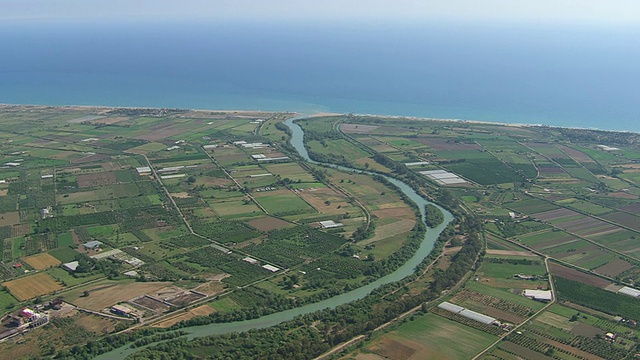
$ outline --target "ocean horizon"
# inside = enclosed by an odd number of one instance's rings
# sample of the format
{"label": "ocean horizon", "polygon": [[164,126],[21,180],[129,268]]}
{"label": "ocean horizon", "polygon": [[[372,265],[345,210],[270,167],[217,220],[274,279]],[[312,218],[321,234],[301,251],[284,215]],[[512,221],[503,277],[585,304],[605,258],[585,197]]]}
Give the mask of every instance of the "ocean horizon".
{"label": "ocean horizon", "polygon": [[590,27],[557,27],[537,28],[523,25],[451,24],[282,24],[238,22],[177,24],[173,23],[114,24],[14,22],[0,25],[0,38],[6,55],[0,58],[0,103],[13,104],[189,108],[194,109],[287,111],[309,114],[320,112],[366,114],[557,126],[640,132],[640,68],[640,47],[634,46],[640,33],[637,29]]}

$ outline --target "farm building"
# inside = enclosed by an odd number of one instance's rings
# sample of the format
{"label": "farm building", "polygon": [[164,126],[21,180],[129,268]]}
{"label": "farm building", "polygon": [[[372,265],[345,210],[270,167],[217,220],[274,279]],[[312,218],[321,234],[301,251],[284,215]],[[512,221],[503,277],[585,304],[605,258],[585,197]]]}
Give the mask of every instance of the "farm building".
{"label": "farm building", "polygon": [[139,276],[139,273],[137,271],[133,270],[129,271],[128,271],[124,273],[124,275],[130,277],[134,277],[134,278]]}
{"label": "farm building", "polygon": [[77,261],[73,261],[71,262],[65,263],[61,266],[65,269],[71,272],[75,272],[76,271],[78,266],[79,266],[79,262]]}
{"label": "farm building", "polygon": [[139,174],[146,174],[151,173],[151,168],[147,166],[143,167],[137,167],[136,170],[138,173]]}
{"label": "farm building", "polygon": [[95,241],[90,241],[86,243],[83,244],[83,247],[86,249],[98,250],[103,243],[99,241],[97,241],[93,240]]}
{"label": "farm building", "polygon": [[440,304],[439,303],[438,307],[449,312],[455,313],[460,315],[466,318],[477,321],[484,324],[500,324],[496,319],[491,317],[462,307],[448,302],[444,302]]}
{"label": "farm building", "polygon": [[547,301],[551,301],[553,297],[551,290],[524,290],[523,294],[524,296],[534,300],[542,301],[547,302]]}
{"label": "farm building", "polygon": [[134,312],[135,310],[125,304],[116,304],[111,307],[111,311],[116,314],[124,316],[128,316]]}
{"label": "farm building", "polygon": [[208,149],[212,149],[217,148],[217,145],[213,144],[208,144],[210,145],[205,145],[201,147],[206,150]]}
{"label": "farm building", "polygon": [[319,223],[324,229],[340,227],[344,225],[341,223],[337,223],[331,220],[326,220],[328,221],[320,221]]}
{"label": "farm building", "polygon": [[252,264],[258,264],[258,261],[257,260],[250,257],[246,257],[242,259],[242,260]]}
{"label": "farm building", "polygon": [[618,290],[618,293],[630,296],[637,298],[640,297],[640,290],[639,290],[625,286]]}
{"label": "farm building", "polygon": [[427,161],[421,161],[419,162],[414,162],[404,163],[405,166],[413,166],[428,165],[431,163]]}
{"label": "farm building", "polygon": [[280,270],[280,269],[274,266],[266,264],[261,267],[272,272],[276,272]]}

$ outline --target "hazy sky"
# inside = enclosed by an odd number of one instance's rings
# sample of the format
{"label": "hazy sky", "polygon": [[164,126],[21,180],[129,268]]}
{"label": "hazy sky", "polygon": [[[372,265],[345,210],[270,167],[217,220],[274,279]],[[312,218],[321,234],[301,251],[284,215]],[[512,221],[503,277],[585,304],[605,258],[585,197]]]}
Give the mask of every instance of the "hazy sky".
{"label": "hazy sky", "polygon": [[550,23],[575,24],[574,23],[631,26],[640,26],[640,1],[636,0],[424,0],[186,0],[179,1],[159,0],[0,0],[0,20],[23,20],[32,19],[69,21],[73,20],[106,21],[117,19],[128,21],[177,19],[182,20],[211,19],[216,20],[319,21],[409,21],[432,20],[456,21]]}

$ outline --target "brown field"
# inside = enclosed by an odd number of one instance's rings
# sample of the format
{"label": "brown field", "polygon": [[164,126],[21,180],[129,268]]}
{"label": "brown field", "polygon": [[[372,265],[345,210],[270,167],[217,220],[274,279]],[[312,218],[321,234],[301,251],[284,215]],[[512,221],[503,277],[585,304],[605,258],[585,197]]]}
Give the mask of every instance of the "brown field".
{"label": "brown field", "polygon": [[115,330],[115,326],[116,320],[108,319],[104,317],[87,314],[81,314],[75,318],[75,323],[80,326],[90,331],[95,332],[99,334],[104,334],[109,333]]}
{"label": "brown field", "polygon": [[8,192],[8,189],[0,189],[0,196],[6,196]]}
{"label": "brown field", "polygon": [[152,141],[162,140],[175,135],[182,133],[186,131],[185,124],[181,123],[176,124],[166,123],[161,123],[153,127],[141,135],[135,138]]}
{"label": "brown field", "polygon": [[138,305],[147,309],[149,309],[155,312],[164,312],[168,310],[169,306],[160,301],[146,295],[137,298],[130,301],[133,304]]}
{"label": "brown field", "polygon": [[[205,294],[209,295],[208,296],[223,292],[225,288],[225,285],[220,281],[225,277],[220,278],[218,275],[219,280],[213,280],[207,283],[200,285],[193,289],[193,291],[196,291]],[[227,276],[224,277],[230,276],[227,274],[222,274]]]}
{"label": "brown field", "polygon": [[[322,213],[327,215],[340,214],[344,214],[345,211],[350,211],[349,208],[353,208],[342,195],[330,188],[309,188],[311,189],[298,190],[295,192],[313,207]],[[326,205],[325,201],[330,201],[330,205]],[[341,209],[337,209],[339,205]]]}
{"label": "brown field", "polygon": [[514,354],[520,358],[532,360],[552,360],[553,358],[544,355],[524,347],[508,341],[500,343],[499,347],[509,352]]}
{"label": "brown field", "polygon": [[627,213],[619,212],[615,212],[610,214],[605,215],[601,216],[606,219],[622,225],[635,230],[640,230],[640,218],[636,216]]}
{"label": "brown field", "polygon": [[596,276],[588,274],[551,262],[549,262],[550,269],[553,275],[563,277],[572,280],[581,282],[590,285],[602,288],[604,289],[611,284],[611,282]]}
{"label": "brown field", "polygon": [[598,273],[609,276],[614,277],[634,267],[631,263],[621,259],[616,259],[608,263],[593,270]]}
{"label": "brown field", "polygon": [[20,218],[19,213],[20,212],[17,211],[13,212],[9,212],[0,214],[0,226],[14,225],[20,223]]}
{"label": "brown field", "polygon": [[86,174],[76,176],[77,177],[78,188],[95,187],[108,185],[117,183],[116,177],[114,172],[102,172],[98,173]]}
{"label": "brown field", "polygon": [[628,211],[634,213],[639,213],[640,211],[640,202],[637,202],[635,203],[621,207],[620,209]]}
{"label": "brown field", "polygon": [[452,150],[479,150],[480,146],[474,143],[461,143],[451,142],[445,139],[439,138],[433,138],[428,137],[424,138],[418,138],[414,140],[418,142],[426,145],[435,150],[443,151]]}
{"label": "brown field", "polygon": [[584,153],[580,151],[573,149],[563,145],[558,145],[559,150],[560,149],[575,160],[580,163],[589,162],[594,163],[595,161],[590,157]]}
{"label": "brown field", "polygon": [[181,306],[183,306],[191,303],[204,297],[203,295],[197,294],[193,292],[188,291],[181,294],[166,300],[167,301],[174,305]]}
{"label": "brown field", "polygon": [[346,133],[363,134],[369,133],[370,132],[379,128],[380,126],[367,125],[357,124],[353,124],[343,123],[345,124],[340,124],[340,130]]}
{"label": "brown field", "polygon": [[[376,347],[374,351],[382,356],[387,359],[402,360],[406,360],[411,359],[416,352],[414,348],[403,344],[395,340],[386,337],[379,342]],[[421,355],[425,355],[423,352]]]}
{"label": "brown field", "polygon": [[216,311],[208,305],[203,305],[192,309],[187,312],[167,320],[161,322],[154,325],[156,327],[167,328],[181,321],[185,321],[197,316],[206,316]]}
{"label": "brown field", "polygon": [[18,224],[13,226],[12,229],[12,237],[17,237],[29,234],[31,233],[31,229],[30,224],[26,223],[27,224]]}
{"label": "brown field", "polygon": [[111,171],[118,170],[122,167],[116,162],[104,162],[106,163],[102,163],[101,166],[105,171]]}
{"label": "brown field", "polygon": [[581,215],[574,211],[563,208],[559,208],[561,209],[556,209],[542,212],[531,215],[536,218],[543,221],[554,220],[562,218],[569,217],[576,215]]}
{"label": "brown field", "polygon": [[268,231],[292,226],[292,224],[286,221],[276,218],[268,216],[255,219],[248,222],[249,225],[261,231]]}
{"label": "brown field", "polygon": [[70,299],[70,302],[79,307],[88,309],[98,311],[115,304],[121,302],[143,295],[150,292],[156,291],[172,284],[168,282],[135,282],[119,283],[115,281],[110,281],[106,284],[96,285],[86,288],[91,294],[87,297],[80,297],[79,291],[77,299]]}
{"label": "brown field", "polygon": [[627,192],[615,192],[607,194],[609,197],[627,199],[638,199],[638,196],[636,195],[631,194]]}
{"label": "brown field", "polygon": [[103,161],[111,158],[110,157],[110,156],[102,154],[95,154],[77,159],[70,161],[74,164],[78,164],[92,162],[96,162]]}
{"label": "brown field", "polygon": [[411,208],[404,206],[406,207],[389,208],[373,211],[372,214],[380,218],[386,218],[390,217],[399,218],[414,218],[415,214]]}
{"label": "brown field", "polygon": [[499,255],[516,256],[533,257],[537,257],[537,255],[529,251],[519,251],[505,250],[489,249],[485,252],[490,255]]}
{"label": "brown field", "polygon": [[38,296],[45,295],[63,288],[63,286],[46,273],[39,273],[37,274],[2,283],[2,285],[6,287],[12,295],[21,301],[34,298]]}
{"label": "brown field", "polygon": [[46,253],[43,253],[23,258],[21,259],[32,267],[37,270],[42,270],[47,269],[51,267],[57,266],[61,264],[61,261],[50,255]]}

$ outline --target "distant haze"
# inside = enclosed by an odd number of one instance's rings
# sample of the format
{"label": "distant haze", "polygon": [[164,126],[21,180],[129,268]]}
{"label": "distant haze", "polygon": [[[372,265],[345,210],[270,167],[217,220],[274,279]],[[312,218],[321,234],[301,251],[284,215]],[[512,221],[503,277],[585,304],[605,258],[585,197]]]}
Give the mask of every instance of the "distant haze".
{"label": "distant haze", "polygon": [[126,21],[133,22],[155,20],[182,20],[205,19],[220,21],[306,21],[323,22],[346,21],[377,21],[384,22],[438,20],[465,22],[495,22],[576,24],[606,24],[610,26],[640,25],[640,0],[537,0],[533,1],[515,0],[342,0],[195,0],[54,0],[1,0],[0,5],[0,19],[22,19],[96,21]]}

